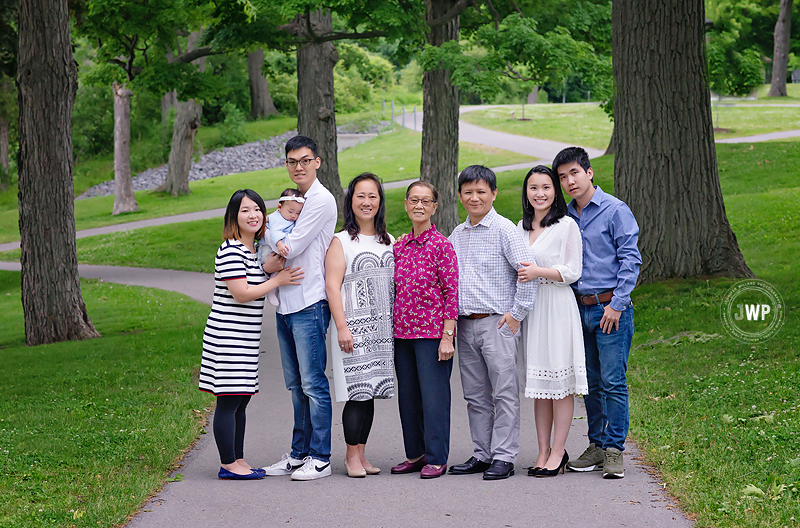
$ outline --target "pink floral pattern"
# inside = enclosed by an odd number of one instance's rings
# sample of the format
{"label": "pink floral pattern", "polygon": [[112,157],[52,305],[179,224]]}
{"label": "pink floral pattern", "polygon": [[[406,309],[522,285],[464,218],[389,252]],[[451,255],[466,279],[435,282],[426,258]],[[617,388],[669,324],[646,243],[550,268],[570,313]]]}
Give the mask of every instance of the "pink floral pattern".
{"label": "pink floral pattern", "polygon": [[394,337],[404,339],[431,338],[441,338],[444,319],[458,319],[458,267],[456,254],[451,242],[433,226],[414,239],[413,233],[403,235],[398,239],[394,247],[396,292],[394,310]]}

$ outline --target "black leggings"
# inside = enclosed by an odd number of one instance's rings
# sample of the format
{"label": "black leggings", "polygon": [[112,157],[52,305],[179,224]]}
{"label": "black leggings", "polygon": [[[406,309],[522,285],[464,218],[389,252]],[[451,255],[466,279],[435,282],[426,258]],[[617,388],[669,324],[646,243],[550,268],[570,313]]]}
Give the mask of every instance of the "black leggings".
{"label": "black leggings", "polygon": [[251,395],[219,395],[217,399],[217,404],[213,424],[214,436],[220,456],[221,464],[230,464],[244,457],[243,451],[246,419],[245,410],[251,398]]}
{"label": "black leggings", "polygon": [[374,415],[374,399],[362,401],[347,401],[342,412],[342,420],[346,444],[353,446],[360,444],[366,444],[373,421]]}

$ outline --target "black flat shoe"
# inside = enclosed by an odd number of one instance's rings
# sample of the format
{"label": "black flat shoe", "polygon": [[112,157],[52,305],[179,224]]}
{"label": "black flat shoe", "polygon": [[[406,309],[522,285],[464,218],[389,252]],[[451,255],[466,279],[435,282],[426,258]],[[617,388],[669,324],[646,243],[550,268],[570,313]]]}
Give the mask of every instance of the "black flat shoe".
{"label": "black flat shoe", "polygon": [[473,456],[466,462],[462,464],[458,464],[450,467],[449,473],[455,475],[464,475],[484,472],[490,468],[490,463],[484,462],[479,460]]}
{"label": "black flat shoe", "polygon": [[545,468],[540,468],[538,472],[536,472],[534,476],[539,477],[551,477],[555,476],[559,473],[564,473],[564,469],[569,459],[568,453],[565,451],[561,462],[557,468],[552,470]]}
{"label": "black flat shoe", "polygon": [[499,480],[507,478],[514,475],[514,464],[512,463],[499,460],[493,460],[490,466],[483,474],[483,480]]}

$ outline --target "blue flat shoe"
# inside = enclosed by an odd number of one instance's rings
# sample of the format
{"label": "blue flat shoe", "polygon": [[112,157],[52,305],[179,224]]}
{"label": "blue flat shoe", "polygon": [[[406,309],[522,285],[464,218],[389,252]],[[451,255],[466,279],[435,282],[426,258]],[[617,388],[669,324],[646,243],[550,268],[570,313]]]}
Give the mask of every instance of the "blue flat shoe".
{"label": "blue flat shoe", "polygon": [[251,470],[250,474],[239,474],[231,472],[221,467],[218,474],[218,479],[235,480],[252,480],[265,478],[266,474],[255,470]]}

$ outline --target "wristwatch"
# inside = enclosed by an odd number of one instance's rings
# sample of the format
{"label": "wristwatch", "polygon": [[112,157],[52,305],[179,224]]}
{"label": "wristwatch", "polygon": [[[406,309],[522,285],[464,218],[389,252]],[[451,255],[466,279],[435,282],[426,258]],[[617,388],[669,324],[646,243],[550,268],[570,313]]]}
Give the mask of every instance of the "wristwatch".
{"label": "wristwatch", "polygon": [[453,330],[443,330],[443,333],[448,336],[453,338],[454,332]]}

